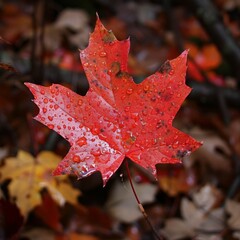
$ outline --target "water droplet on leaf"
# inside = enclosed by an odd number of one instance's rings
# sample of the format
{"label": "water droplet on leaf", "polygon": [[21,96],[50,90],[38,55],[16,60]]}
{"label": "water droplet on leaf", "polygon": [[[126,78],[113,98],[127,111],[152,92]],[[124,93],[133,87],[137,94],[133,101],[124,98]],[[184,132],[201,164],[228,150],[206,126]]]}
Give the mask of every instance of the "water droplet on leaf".
{"label": "water droplet on leaf", "polygon": [[125,113],[126,112],[129,112],[130,110],[130,106],[128,106],[124,108]]}
{"label": "water droplet on leaf", "polygon": [[78,163],[81,161],[80,157],[77,155],[76,154],[73,158],[73,162]]}
{"label": "water droplet on leaf", "polygon": [[126,93],[130,95],[131,94],[133,93],[133,89],[132,88],[128,88],[130,89],[127,89]]}
{"label": "water droplet on leaf", "polygon": [[51,122],[53,119],[53,117],[52,116],[48,116],[48,118]]}
{"label": "water droplet on leaf", "polygon": [[106,57],[107,55],[107,53],[105,52],[100,52],[99,55],[101,57]]}
{"label": "water droplet on leaf", "polygon": [[77,143],[79,146],[83,146],[87,144],[87,139],[84,137],[79,138],[77,141]]}

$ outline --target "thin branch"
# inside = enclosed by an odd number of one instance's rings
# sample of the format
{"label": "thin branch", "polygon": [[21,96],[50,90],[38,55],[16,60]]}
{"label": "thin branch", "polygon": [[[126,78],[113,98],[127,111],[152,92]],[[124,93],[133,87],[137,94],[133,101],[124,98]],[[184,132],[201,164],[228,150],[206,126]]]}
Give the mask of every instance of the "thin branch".
{"label": "thin branch", "polygon": [[33,29],[33,35],[31,53],[31,69],[33,81],[37,83],[42,83],[44,72],[43,73],[44,67],[44,61],[43,63],[44,55],[44,36],[45,10],[45,0],[38,0],[34,2],[34,9],[32,17]]}
{"label": "thin branch", "polygon": [[132,182],[131,177],[130,171],[128,163],[128,161],[129,160],[125,159],[125,163],[128,177],[133,193],[138,204],[138,206],[145,219],[150,227],[156,239],[161,240],[162,240],[164,239],[160,236],[159,236],[149,219],[147,214],[138,197]]}
{"label": "thin branch", "polygon": [[187,79],[189,80],[187,82],[189,86],[193,88],[193,89],[189,97],[189,98],[197,101],[198,102],[207,103],[208,105],[217,106],[215,105],[219,103],[216,100],[216,96],[220,90],[221,93],[228,104],[228,106],[235,107],[240,107],[240,91],[230,88],[224,88],[216,86],[212,84],[204,83],[200,83],[196,81],[191,80]]}

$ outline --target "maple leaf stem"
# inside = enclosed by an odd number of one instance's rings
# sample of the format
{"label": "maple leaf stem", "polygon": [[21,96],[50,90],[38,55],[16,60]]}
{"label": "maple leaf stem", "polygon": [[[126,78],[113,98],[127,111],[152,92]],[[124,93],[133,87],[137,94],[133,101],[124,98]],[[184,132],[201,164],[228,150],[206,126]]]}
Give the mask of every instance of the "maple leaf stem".
{"label": "maple leaf stem", "polygon": [[143,206],[140,201],[133,185],[133,183],[131,177],[128,161],[128,159],[125,159],[125,163],[128,177],[130,184],[132,190],[135,198],[138,204],[139,209],[143,215],[145,219],[150,227],[156,239],[161,240],[163,240],[163,237],[159,236],[157,232],[154,227],[150,221],[150,220]]}

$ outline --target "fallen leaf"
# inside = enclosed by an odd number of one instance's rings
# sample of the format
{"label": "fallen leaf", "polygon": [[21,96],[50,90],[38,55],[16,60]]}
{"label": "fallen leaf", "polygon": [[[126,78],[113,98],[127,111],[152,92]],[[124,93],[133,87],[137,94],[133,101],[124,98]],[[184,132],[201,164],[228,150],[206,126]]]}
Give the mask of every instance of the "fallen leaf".
{"label": "fallen leaf", "polygon": [[203,233],[210,233],[208,234],[217,233],[221,233],[225,228],[225,213],[223,208],[218,208],[213,210],[208,214],[206,215],[202,222],[198,227],[197,230],[202,232]]}
{"label": "fallen leaf", "polygon": [[72,148],[54,171],[54,175],[65,174],[76,174],[79,178],[88,176],[96,171],[101,171],[104,185],[120,165],[126,156],[142,166],[156,174],[155,164],[160,163],[179,163],[183,157],[198,148],[201,144],[186,134],[173,127],[172,122],[183,101],[191,90],[185,83],[186,61],[187,55],[186,51],[177,58],[164,64],[159,71],[145,79],[142,83],[136,85],[127,71],[127,59],[129,48],[129,40],[118,41],[111,31],[106,30],[98,18],[94,32],[90,36],[89,46],[80,52],[81,61],[90,84],[90,88],[85,96],[81,96],[60,85],[54,84],[48,88],[29,83],[26,84],[35,97],[34,101],[41,110],[35,118],[57,132],[70,142]]}
{"label": "fallen leaf", "polygon": [[62,229],[62,226],[60,222],[60,214],[58,206],[57,207],[56,203],[46,191],[43,195],[42,199],[42,203],[36,207],[34,211],[37,216],[46,224],[54,230],[59,231],[63,230]]}
{"label": "fallen leaf", "polygon": [[230,216],[227,222],[229,226],[231,229],[240,231],[240,203],[229,199],[226,202],[226,206],[225,204],[226,211]]}
{"label": "fallen leaf", "polygon": [[166,220],[164,229],[162,231],[165,237],[167,237],[168,240],[175,240],[182,239],[186,238],[191,237],[191,238],[195,236],[195,233],[193,229],[188,226],[188,224],[180,219],[175,218],[171,218],[171,219]]}
{"label": "fallen leaf", "polygon": [[1,231],[1,236],[2,238],[4,234],[4,239],[18,239],[19,234],[22,227],[24,223],[24,219],[21,214],[19,210],[16,205],[6,200],[2,199],[0,199],[0,212],[1,226],[1,230],[3,229],[3,232]]}
{"label": "fallen leaf", "polygon": [[[80,193],[78,190],[73,188],[67,176],[62,176],[56,177],[52,176],[52,172],[60,160],[60,157],[51,152],[45,151],[39,153],[36,158],[28,153],[23,151],[19,151],[16,157],[12,157],[5,159],[5,164],[0,169],[0,178],[1,182],[10,179],[11,181],[8,186],[9,192],[12,199],[15,200],[17,205],[20,209],[23,216],[26,217],[31,210],[42,203],[42,199],[40,191],[44,188],[48,190],[53,199],[61,206],[67,201],[73,204],[77,204],[77,198]],[[65,187],[67,183],[69,186]]]}
{"label": "fallen leaf", "polygon": [[221,174],[231,174],[232,172],[231,161],[230,157],[231,155],[231,151],[226,142],[215,133],[211,131],[207,131],[197,128],[195,128],[191,130],[191,134],[194,136],[198,136],[199,140],[204,142],[203,146],[197,151],[191,154],[190,159],[192,164],[193,163],[197,161],[201,161],[201,164],[206,164],[206,168],[207,167]]}
{"label": "fallen leaf", "polygon": [[188,226],[193,229],[194,229],[198,228],[201,223],[203,219],[205,214],[203,210],[197,208],[192,201],[188,200],[187,198],[183,198],[181,202],[181,213]]}
{"label": "fallen leaf", "polygon": [[[127,223],[131,223],[142,217],[142,213],[139,210],[138,205],[136,205],[136,201],[133,197],[133,195],[131,187],[129,182],[116,182],[114,187],[113,187],[106,205],[106,209],[109,214],[119,221]],[[134,183],[134,187],[138,196],[141,201],[142,204],[147,203],[151,203],[154,201],[156,190],[157,192],[157,188],[155,185],[147,183],[142,183],[140,184]]]}
{"label": "fallen leaf", "polygon": [[191,237],[192,238],[200,240],[200,239],[204,240],[211,239],[221,239],[221,234],[225,227],[225,218],[224,209],[220,208],[214,209],[208,212],[204,211],[203,209],[198,207],[191,201],[184,197],[181,202],[181,214],[183,219],[176,218],[172,218],[167,220],[163,229],[163,233],[167,238],[171,240],[187,238]]}
{"label": "fallen leaf", "polygon": [[187,169],[182,165],[177,165],[173,166],[169,165],[165,164],[167,165],[159,165],[157,168],[159,185],[162,190],[166,192],[169,196],[175,196],[181,193],[188,193],[190,190],[195,184],[195,178],[194,174],[191,170]]}
{"label": "fallen leaf", "polygon": [[197,192],[193,194],[193,200],[197,207],[201,209],[205,212],[207,212],[215,207],[217,206],[215,205],[221,205],[219,204],[223,198],[222,194],[218,189],[211,185],[205,185]]}

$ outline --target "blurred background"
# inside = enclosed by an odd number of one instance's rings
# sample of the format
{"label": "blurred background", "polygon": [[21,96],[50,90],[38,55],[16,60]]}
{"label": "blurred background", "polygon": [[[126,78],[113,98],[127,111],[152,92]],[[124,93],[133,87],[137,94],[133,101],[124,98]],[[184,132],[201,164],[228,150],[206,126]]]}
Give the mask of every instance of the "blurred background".
{"label": "blurred background", "polygon": [[240,62],[240,0],[141,0],[137,1],[123,0],[78,0],[0,0],[0,7],[0,239],[15,239],[98,240],[102,239],[117,240],[148,240],[155,239],[151,230],[140,212],[130,187],[125,168],[121,166],[103,189],[100,173],[95,173],[86,178],[77,180],[75,176],[52,177],[51,172],[70,149],[69,143],[59,135],[33,119],[39,109],[31,102],[32,96],[23,83],[30,82],[47,86],[53,83],[58,83],[70,88],[83,96],[89,88],[79,57],[79,50],[87,47],[90,33],[94,28],[97,12],[106,29],[111,29],[119,41],[130,37],[131,45],[128,62],[129,72],[137,83],[160,68],[163,63],[180,55],[185,49],[189,49],[187,78],[186,83],[193,88],[174,120],[174,126],[204,143],[202,147],[184,159],[183,164],[170,165],[166,164],[157,166],[157,182],[149,172],[129,161],[132,178],[138,195],[160,239],[209,239],[213,240],[230,239],[240,239]]}

